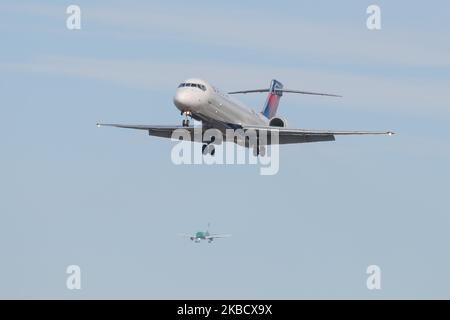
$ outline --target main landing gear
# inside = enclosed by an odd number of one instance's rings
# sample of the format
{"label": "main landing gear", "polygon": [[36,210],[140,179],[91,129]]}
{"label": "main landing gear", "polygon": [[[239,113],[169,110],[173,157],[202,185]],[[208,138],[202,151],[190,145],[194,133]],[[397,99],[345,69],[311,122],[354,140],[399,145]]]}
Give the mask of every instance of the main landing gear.
{"label": "main landing gear", "polygon": [[192,113],[189,111],[185,111],[181,113],[185,118],[184,120],[183,118],[182,125],[184,127],[189,127],[189,122],[190,124],[189,118],[192,117]]}
{"label": "main landing gear", "polygon": [[210,154],[212,156],[216,155],[215,154],[215,148],[213,144],[214,140],[214,137],[212,137],[212,140],[203,144],[202,149],[202,153],[205,155]]}
{"label": "main landing gear", "polygon": [[266,154],[266,148],[265,146],[260,144],[258,139],[256,146],[253,146],[253,154],[255,157],[260,156],[264,157]]}

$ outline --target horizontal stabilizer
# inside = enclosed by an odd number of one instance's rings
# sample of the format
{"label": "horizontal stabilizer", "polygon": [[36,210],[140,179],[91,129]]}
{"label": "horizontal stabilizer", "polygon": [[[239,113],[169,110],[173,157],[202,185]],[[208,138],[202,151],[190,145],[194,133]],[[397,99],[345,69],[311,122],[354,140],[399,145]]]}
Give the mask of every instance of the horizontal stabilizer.
{"label": "horizontal stabilizer", "polygon": [[[276,89],[275,92],[278,93],[294,93],[310,95],[328,96],[335,97],[343,97],[340,95],[333,94],[327,93],[322,93],[306,91],[295,90],[285,89]],[[239,94],[256,93],[271,92],[270,88],[266,88],[268,89],[256,89],[250,90],[236,91],[228,92],[228,94]]]}

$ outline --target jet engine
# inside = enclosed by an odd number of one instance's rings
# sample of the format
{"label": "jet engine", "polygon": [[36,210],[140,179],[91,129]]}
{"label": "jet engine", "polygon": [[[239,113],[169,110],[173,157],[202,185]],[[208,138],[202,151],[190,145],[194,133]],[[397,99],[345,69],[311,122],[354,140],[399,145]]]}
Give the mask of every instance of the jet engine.
{"label": "jet engine", "polygon": [[283,118],[273,117],[274,118],[270,119],[269,125],[271,126],[278,127],[287,127],[287,121],[284,119]]}

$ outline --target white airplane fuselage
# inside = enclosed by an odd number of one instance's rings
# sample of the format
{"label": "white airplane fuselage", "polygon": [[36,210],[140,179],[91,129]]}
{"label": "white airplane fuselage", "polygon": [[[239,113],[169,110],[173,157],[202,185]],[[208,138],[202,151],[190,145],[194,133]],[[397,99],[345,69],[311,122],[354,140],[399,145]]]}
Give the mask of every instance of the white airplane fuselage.
{"label": "white airplane fuselage", "polygon": [[188,79],[177,88],[174,98],[174,105],[183,113],[187,113],[192,115],[194,119],[197,118],[201,120],[214,121],[227,124],[242,125],[269,125],[269,120],[265,116],[249,108],[242,103],[232,98],[227,94],[221,92],[215,87],[200,79]]}

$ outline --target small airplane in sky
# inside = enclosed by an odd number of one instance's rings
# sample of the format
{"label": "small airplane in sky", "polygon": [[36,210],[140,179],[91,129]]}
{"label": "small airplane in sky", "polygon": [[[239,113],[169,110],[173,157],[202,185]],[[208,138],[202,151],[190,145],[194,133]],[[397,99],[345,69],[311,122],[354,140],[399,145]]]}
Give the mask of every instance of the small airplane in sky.
{"label": "small airplane in sky", "polygon": [[[218,238],[222,238],[231,237],[231,235],[229,234],[212,234],[207,230],[205,231],[199,231],[192,235],[186,234],[178,234],[181,236],[189,238],[191,240],[196,243],[200,243],[202,239],[203,240],[207,240],[210,244],[214,239]],[[208,230],[210,226],[210,224],[209,223],[208,226]]]}
{"label": "small airplane in sky", "polygon": [[[265,149],[260,140],[261,135],[274,133],[278,134],[278,144],[286,144],[328,141],[334,141],[336,135],[393,135],[392,131],[350,131],[316,130],[289,128],[286,119],[277,116],[276,114],[280,99],[284,93],[292,93],[323,96],[340,97],[339,95],[323,93],[284,89],[282,83],[276,80],[272,80],[269,88],[238,91],[223,93],[215,87],[200,79],[188,79],[178,86],[173,100],[175,105],[184,117],[181,126],[174,125],[170,126],[158,125],[97,123],[97,126],[110,126],[122,128],[135,129],[148,131],[149,135],[167,138],[171,138],[174,131],[178,129],[185,129],[189,131],[194,142],[194,126],[190,125],[190,118],[202,122],[202,131],[213,128],[218,129],[223,135],[223,141],[226,141],[225,130],[230,129],[254,130],[256,132],[257,140],[255,145],[244,144],[248,147],[252,147],[255,155],[264,155]],[[268,96],[261,112],[256,112],[230,96],[236,94],[261,93],[268,92]],[[214,155],[214,147],[209,145],[215,141],[206,141],[202,139],[203,147],[203,153]],[[265,144],[271,144],[270,140]]]}

